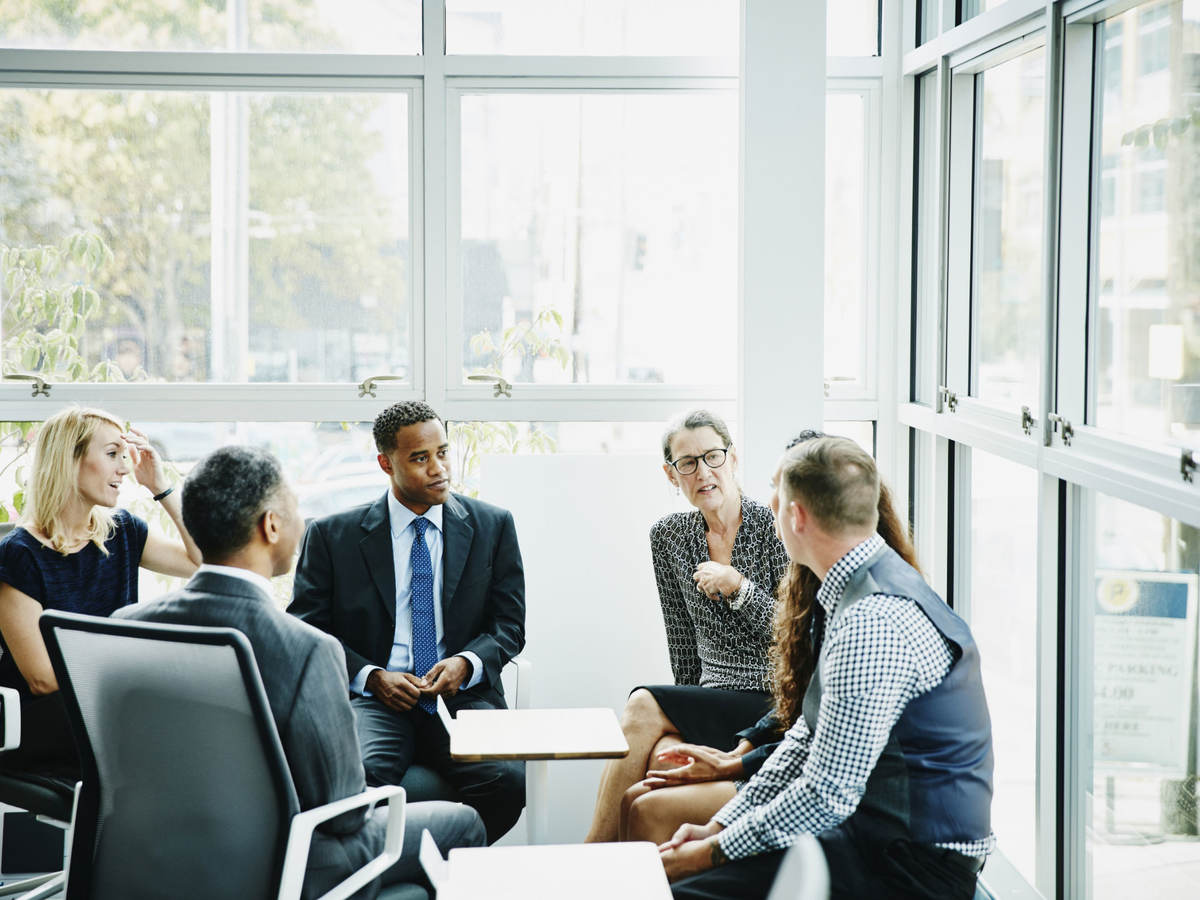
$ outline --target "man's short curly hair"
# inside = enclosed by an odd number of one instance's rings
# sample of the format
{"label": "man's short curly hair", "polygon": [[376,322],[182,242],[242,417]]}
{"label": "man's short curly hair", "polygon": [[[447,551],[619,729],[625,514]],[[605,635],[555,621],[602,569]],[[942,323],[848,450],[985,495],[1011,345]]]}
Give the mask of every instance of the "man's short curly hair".
{"label": "man's short curly hair", "polygon": [[397,447],[396,434],[399,429],[406,426],[434,420],[443,422],[433,408],[423,401],[403,401],[394,404],[383,410],[376,418],[373,425],[373,434],[378,453],[387,454]]}

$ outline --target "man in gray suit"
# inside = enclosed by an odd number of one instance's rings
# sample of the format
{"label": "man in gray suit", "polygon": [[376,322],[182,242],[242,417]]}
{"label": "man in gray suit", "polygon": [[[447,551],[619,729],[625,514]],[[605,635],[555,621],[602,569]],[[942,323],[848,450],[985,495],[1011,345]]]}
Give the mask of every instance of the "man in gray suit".
{"label": "man in gray suit", "polygon": [[[237,446],[223,448],[207,456],[188,474],[182,489],[183,518],[205,561],[184,588],[151,603],[129,606],[118,612],[122,618],[188,625],[233,627],[244,633],[252,645],[302,811],[362,792],[366,786],[353,714],[346,691],[344,654],[339,642],[282,611],[273,598],[269,578],[289,572],[303,528],[295,496],[285,482],[277,459],[263,450]],[[369,815],[363,810],[350,811],[318,827],[313,840],[302,896],[316,898],[381,852],[386,828],[384,809]],[[422,831],[428,828],[441,848],[482,845],[486,833],[476,812],[463,804],[433,802],[408,805],[403,858],[382,877],[383,884],[421,881],[417,852]],[[376,883],[355,896],[373,897],[379,888]]]}
{"label": "man in gray suit", "polygon": [[505,708],[500,670],[524,645],[525,606],[523,569],[512,515],[506,510],[450,491],[450,447],[443,423],[431,407],[416,400],[388,406],[374,421],[374,434],[380,468],[388,476],[389,490],[372,503],[313,521],[306,532],[297,567],[291,613],[342,641],[368,784],[398,783],[414,760],[437,770],[482,817],[492,843],[514,825],[525,802],[524,763],[511,761],[462,763],[450,758],[448,736],[435,712],[435,697],[442,696],[450,710]]}

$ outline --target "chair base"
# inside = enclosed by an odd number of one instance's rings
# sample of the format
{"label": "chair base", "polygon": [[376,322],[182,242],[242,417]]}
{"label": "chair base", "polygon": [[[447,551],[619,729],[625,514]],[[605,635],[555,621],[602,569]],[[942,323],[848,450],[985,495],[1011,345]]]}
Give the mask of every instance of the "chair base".
{"label": "chair base", "polygon": [[63,889],[64,875],[61,871],[32,877],[16,882],[0,885],[0,897],[6,897],[17,896],[17,900],[40,900],[51,897]]}

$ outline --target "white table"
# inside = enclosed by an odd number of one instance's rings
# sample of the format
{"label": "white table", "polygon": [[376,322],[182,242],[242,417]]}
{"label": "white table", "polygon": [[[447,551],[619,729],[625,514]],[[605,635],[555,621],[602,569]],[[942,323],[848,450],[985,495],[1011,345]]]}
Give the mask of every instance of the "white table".
{"label": "white table", "polygon": [[449,851],[447,883],[438,889],[438,900],[598,900],[670,900],[671,892],[655,846],[648,842],[624,843],[460,848]]}
{"label": "white table", "polygon": [[551,709],[462,710],[453,719],[439,696],[438,710],[450,738],[450,755],[455,760],[475,762],[489,760],[526,760],[528,833],[530,844],[536,844],[545,833],[546,805],[546,760],[617,758],[627,756],[629,748],[614,711],[609,708]]}

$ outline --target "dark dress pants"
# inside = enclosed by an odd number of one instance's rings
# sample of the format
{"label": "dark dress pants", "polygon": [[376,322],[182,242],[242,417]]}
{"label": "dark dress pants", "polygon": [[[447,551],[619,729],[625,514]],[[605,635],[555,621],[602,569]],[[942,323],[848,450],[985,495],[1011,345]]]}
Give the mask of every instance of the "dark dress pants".
{"label": "dark dress pants", "polygon": [[[419,763],[435,770],[454,786],[464,802],[478,812],[486,827],[488,844],[493,843],[515,825],[525,804],[525,764],[518,761],[459,762],[451,759],[448,736],[439,718],[416,707],[404,712],[395,712],[374,698],[354,696],[352,702],[367,782],[370,786],[398,784],[411,764]],[[468,698],[460,708],[473,709],[493,709],[487,702]]]}
{"label": "dark dress pants", "polygon": [[[871,833],[872,829],[848,827],[844,824],[817,835],[830,870],[831,900],[860,900],[864,898],[883,900],[972,900],[978,877],[968,859],[954,852],[915,842],[901,836]],[[675,900],[754,900],[767,897],[785,852],[779,851],[733,861],[715,869],[680,881],[671,887]]]}

